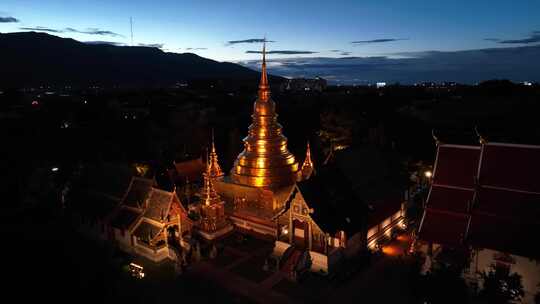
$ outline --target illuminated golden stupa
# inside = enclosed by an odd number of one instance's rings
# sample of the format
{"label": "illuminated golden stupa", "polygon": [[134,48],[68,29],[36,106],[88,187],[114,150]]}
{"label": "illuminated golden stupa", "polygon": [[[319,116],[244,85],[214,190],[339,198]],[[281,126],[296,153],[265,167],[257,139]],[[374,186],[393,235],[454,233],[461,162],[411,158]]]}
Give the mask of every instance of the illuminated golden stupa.
{"label": "illuminated golden stupa", "polygon": [[270,92],[266,70],[265,49],[263,45],[263,56],[261,76],[258,93],[258,97],[254,104],[252,119],[252,123],[249,127],[248,136],[243,139],[244,143],[244,149],[237,158],[231,171],[231,177],[234,183],[258,187],[273,188],[294,184],[297,178],[298,164],[295,159],[294,155],[289,152],[287,146],[287,139],[282,133],[282,127],[277,121],[277,115],[275,109],[275,104],[270,96]]}

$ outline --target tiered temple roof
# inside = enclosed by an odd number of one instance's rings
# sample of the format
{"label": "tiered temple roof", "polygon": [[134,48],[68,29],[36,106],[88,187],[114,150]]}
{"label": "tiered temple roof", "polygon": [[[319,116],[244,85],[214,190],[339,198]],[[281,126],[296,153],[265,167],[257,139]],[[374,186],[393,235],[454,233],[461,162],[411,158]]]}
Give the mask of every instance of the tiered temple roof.
{"label": "tiered temple roof", "polygon": [[151,189],[154,184],[154,180],[145,178],[134,177],[131,182],[128,189],[126,194],[122,202],[123,205],[128,206],[134,208],[141,208],[145,204]]}

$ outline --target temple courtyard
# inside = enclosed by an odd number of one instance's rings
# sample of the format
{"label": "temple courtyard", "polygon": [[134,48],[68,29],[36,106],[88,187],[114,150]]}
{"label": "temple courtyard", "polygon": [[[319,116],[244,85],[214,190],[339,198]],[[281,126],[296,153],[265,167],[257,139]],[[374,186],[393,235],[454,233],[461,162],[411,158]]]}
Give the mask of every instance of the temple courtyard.
{"label": "temple courtyard", "polygon": [[146,277],[140,281],[144,284],[156,285],[152,281],[173,280],[180,284],[193,279],[207,283],[214,290],[218,289],[231,294],[232,303],[295,303],[299,302],[320,303],[336,300],[347,303],[355,303],[361,300],[391,302],[398,301],[406,303],[414,302],[412,283],[408,278],[415,275],[412,257],[405,255],[410,239],[407,234],[402,234],[382,248],[382,252],[371,256],[345,261],[333,276],[324,276],[307,272],[296,282],[290,281],[282,271],[265,271],[265,261],[273,247],[273,243],[247,235],[242,237],[238,234],[233,234],[223,241],[216,259],[205,258],[189,267],[176,279],[172,264],[158,265],[141,258],[135,258],[135,262],[144,266]]}

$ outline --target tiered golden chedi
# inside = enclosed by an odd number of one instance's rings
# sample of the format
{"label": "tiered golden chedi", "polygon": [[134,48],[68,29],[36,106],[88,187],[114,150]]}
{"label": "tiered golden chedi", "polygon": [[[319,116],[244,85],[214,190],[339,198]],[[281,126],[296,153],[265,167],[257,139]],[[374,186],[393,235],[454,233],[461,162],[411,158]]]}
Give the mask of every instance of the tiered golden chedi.
{"label": "tiered golden chedi", "polygon": [[205,234],[202,235],[210,239],[217,236],[209,234],[226,228],[230,228],[225,218],[224,207],[224,202],[215,189],[213,181],[214,178],[211,174],[211,168],[210,163],[208,160],[206,171],[203,175],[204,179],[204,185],[201,194],[201,229]]}
{"label": "tiered golden chedi", "polygon": [[231,178],[236,183],[257,187],[274,188],[294,184],[297,178],[298,164],[295,159],[294,155],[289,152],[287,146],[287,139],[282,133],[282,127],[277,121],[277,115],[275,109],[275,104],[270,96],[270,92],[266,70],[265,51],[263,47],[263,57],[261,81],[259,86],[258,97],[254,104],[252,119],[252,123],[249,127],[248,136],[243,139],[244,143],[244,150],[237,158],[231,171]]}

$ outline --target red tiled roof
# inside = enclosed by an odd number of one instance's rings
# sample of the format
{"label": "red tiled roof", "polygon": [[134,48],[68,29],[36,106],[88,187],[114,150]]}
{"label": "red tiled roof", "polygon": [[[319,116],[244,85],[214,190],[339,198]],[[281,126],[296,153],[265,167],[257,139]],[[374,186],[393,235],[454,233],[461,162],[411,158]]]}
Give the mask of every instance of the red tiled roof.
{"label": "red tiled roof", "polygon": [[499,217],[493,216],[473,215],[467,238],[469,244],[477,248],[488,248],[519,255],[536,257],[540,255],[539,247],[534,241],[538,239],[537,234],[540,229],[540,225],[524,221],[504,219]]}
{"label": "red tiled roof", "polygon": [[394,194],[388,196],[384,199],[379,200],[372,203],[373,211],[369,214],[368,219],[368,227],[372,227],[380,223],[384,220],[388,218],[393,215],[401,209],[402,197],[398,194]]}
{"label": "red tiled roof", "polygon": [[468,188],[474,188],[474,179],[477,174],[478,164],[480,156],[480,148],[471,146],[441,145],[438,148],[437,159],[433,179],[434,184]]}
{"label": "red tiled roof", "polygon": [[504,218],[516,218],[523,220],[540,222],[540,194],[536,195],[531,193],[518,192],[482,187],[477,192],[478,200],[474,206],[473,211],[474,213],[498,216]]}
{"label": "red tiled roof", "polygon": [[427,209],[423,218],[421,228],[419,231],[419,238],[425,241],[437,243],[452,246],[456,246],[461,244],[465,235],[468,219],[467,215],[456,213],[450,213]]}
{"label": "red tiled roof", "polygon": [[[539,254],[536,244],[532,243],[540,229],[540,179],[536,176],[540,171],[540,146],[530,146],[490,143],[482,146],[480,151],[477,147],[443,145],[439,146],[434,179],[419,232],[419,238],[426,241],[454,246],[459,244],[465,235],[464,244],[482,248],[488,248],[528,256]],[[470,211],[467,207],[469,202],[475,201]],[[466,222],[470,217],[470,224],[468,230]]]}
{"label": "red tiled roof", "polygon": [[482,154],[481,168],[479,179],[482,184],[497,187],[540,193],[540,179],[538,176],[540,173],[540,146],[509,145],[505,144],[490,143],[484,146]]}
{"label": "red tiled roof", "polygon": [[196,181],[201,179],[206,167],[201,157],[198,158],[174,163],[176,171],[176,175],[181,181],[185,181],[186,177],[191,181]]}
{"label": "red tiled roof", "polygon": [[440,186],[432,186],[428,199],[427,206],[433,209],[444,210],[455,212],[465,213],[467,212],[469,203],[473,201],[474,191],[472,190],[459,189]]}

